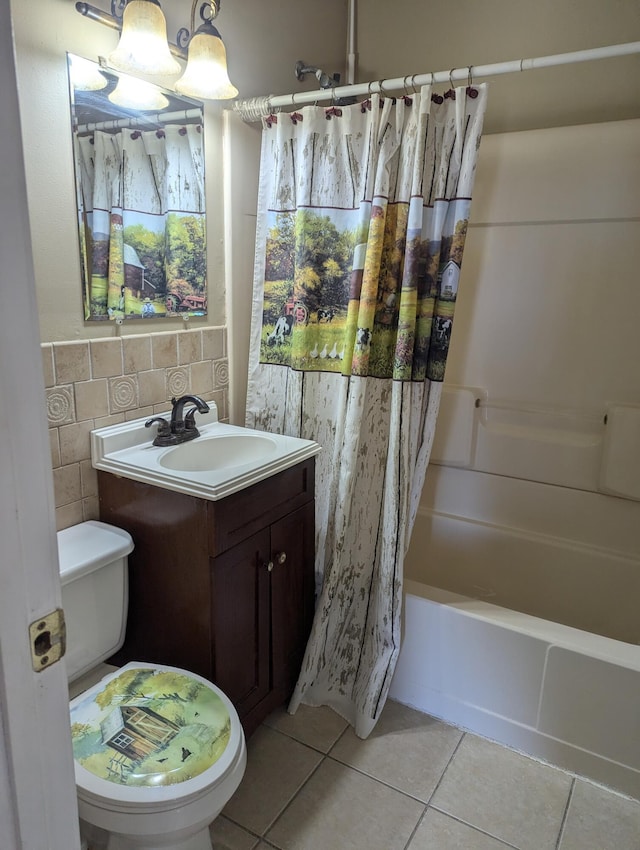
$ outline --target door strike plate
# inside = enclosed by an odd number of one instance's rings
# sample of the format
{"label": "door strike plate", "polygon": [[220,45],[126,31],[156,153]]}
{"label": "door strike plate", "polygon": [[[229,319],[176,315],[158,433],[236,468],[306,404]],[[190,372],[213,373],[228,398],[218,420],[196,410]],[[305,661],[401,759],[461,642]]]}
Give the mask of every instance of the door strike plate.
{"label": "door strike plate", "polygon": [[66,628],[63,610],[59,608],[31,623],[29,629],[32,665],[34,671],[39,672],[54,664],[64,656],[66,648]]}

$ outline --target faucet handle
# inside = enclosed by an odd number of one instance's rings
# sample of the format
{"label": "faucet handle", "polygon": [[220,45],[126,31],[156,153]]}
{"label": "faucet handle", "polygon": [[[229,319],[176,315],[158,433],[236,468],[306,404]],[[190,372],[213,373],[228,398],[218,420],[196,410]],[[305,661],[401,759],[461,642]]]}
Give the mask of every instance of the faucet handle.
{"label": "faucet handle", "polygon": [[170,423],[162,417],[157,416],[151,418],[145,422],[145,427],[151,427],[154,423],[158,424],[157,432],[152,445],[162,447],[175,444],[175,438],[172,433]]}
{"label": "faucet handle", "polygon": [[150,428],[154,423],[158,423],[157,436],[165,436],[170,435],[171,431],[169,421],[159,416],[151,418],[145,422],[145,427]]}
{"label": "faucet handle", "polygon": [[187,411],[184,419],[185,429],[191,431],[196,430],[195,419],[195,415],[198,411],[198,407],[193,407]]}
{"label": "faucet handle", "polygon": [[[195,419],[196,412],[204,413],[205,411],[196,406],[188,410],[185,416],[184,423],[184,430],[187,435],[187,439],[192,439],[201,436],[196,426]],[[210,408],[206,404],[207,412]]]}

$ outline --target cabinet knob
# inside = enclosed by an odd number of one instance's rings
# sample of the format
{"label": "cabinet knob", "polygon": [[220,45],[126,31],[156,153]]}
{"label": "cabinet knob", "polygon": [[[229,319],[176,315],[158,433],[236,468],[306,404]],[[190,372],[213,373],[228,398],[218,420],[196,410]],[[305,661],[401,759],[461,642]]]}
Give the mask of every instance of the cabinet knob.
{"label": "cabinet knob", "polygon": [[277,562],[281,565],[285,563],[287,558],[286,552],[282,551],[284,552],[281,552],[277,553],[276,558]]}
{"label": "cabinet knob", "polygon": [[268,571],[271,572],[274,568],[274,562],[271,560],[265,565]]}

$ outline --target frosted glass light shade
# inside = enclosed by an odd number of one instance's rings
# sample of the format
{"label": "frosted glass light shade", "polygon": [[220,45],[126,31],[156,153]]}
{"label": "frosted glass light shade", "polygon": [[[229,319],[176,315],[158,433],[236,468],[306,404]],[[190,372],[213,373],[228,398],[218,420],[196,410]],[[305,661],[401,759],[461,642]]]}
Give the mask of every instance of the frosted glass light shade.
{"label": "frosted glass light shade", "polygon": [[111,102],[124,108],[138,111],[143,110],[161,110],[169,106],[169,100],[154,84],[131,77],[124,76],[119,79],[116,89],[107,97]]}
{"label": "frosted glass light shade", "polygon": [[228,75],[225,48],[218,30],[207,20],[196,30],[189,44],[187,66],[183,75],[175,84],[175,90],[179,93],[199,99],[230,99],[238,96],[238,89],[230,82]]}
{"label": "frosted glass light shade", "polygon": [[166,22],[159,4],[152,0],[129,0],[124,10],[122,32],[117,48],[108,56],[108,64],[114,68],[129,73],[142,73],[150,75],[168,75],[180,73],[181,66],[171,55],[168,44]]}
{"label": "frosted glass light shade", "polygon": [[71,82],[74,89],[78,91],[97,91],[107,87],[107,79],[100,71],[96,63],[77,56],[73,56],[69,54],[69,62]]}

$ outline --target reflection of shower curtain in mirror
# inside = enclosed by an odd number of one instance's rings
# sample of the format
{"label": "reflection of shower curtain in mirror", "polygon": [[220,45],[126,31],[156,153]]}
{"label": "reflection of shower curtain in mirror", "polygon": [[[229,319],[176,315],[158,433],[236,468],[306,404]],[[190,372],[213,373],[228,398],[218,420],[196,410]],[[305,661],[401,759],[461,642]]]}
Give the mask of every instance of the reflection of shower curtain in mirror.
{"label": "reflection of shower curtain in mirror", "polygon": [[91,136],[75,137],[76,171],[85,319],[147,318],[185,312],[202,315],[206,312],[206,279],[204,165],[201,127],[195,125],[181,126],[170,125],[162,131],[133,131],[126,129],[113,133],[95,131]]}

